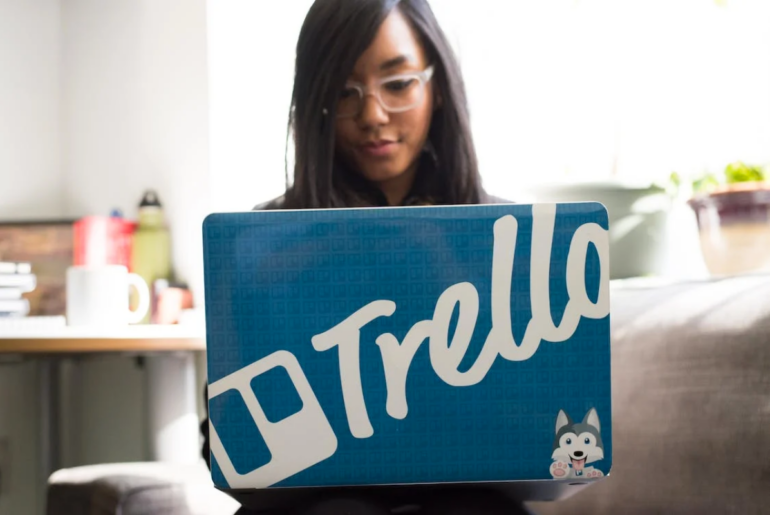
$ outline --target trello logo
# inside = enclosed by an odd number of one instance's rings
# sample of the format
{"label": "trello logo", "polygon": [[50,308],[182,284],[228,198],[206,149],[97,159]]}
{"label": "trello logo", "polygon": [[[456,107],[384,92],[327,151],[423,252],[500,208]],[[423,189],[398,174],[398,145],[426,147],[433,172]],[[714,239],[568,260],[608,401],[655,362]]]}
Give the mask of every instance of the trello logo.
{"label": "trello logo", "polygon": [[[210,450],[230,488],[265,488],[280,482],[332,456],[337,448],[337,438],[295,356],[290,352],[283,350],[274,353],[209,385],[209,400],[231,390],[237,391],[245,404],[271,455],[270,461],[262,466],[243,474],[237,471],[213,425],[210,421]],[[281,366],[287,373],[302,403],[302,409],[278,422],[270,422],[250,385],[253,379],[272,370]]]}

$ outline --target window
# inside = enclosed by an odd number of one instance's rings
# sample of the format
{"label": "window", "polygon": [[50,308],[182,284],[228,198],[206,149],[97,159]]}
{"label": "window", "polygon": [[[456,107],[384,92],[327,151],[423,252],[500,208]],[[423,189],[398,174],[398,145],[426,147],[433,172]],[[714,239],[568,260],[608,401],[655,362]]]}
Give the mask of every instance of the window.
{"label": "window", "polygon": [[[717,170],[736,159],[762,164],[770,161],[770,31],[765,24],[770,17],[770,3],[765,0],[516,0],[432,0],[431,5],[455,47],[462,64],[468,91],[474,134],[485,184],[491,193],[516,199],[521,189],[540,183],[614,180],[644,184],[665,179],[674,170],[685,175]],[[311,0],[273,3],[269,9],[252,0],[221,0],[209,3],[209,50],[212,147],[211,188],[214,209],[246,209],[283,192],[286,126],[292,82],[295,42]]]}

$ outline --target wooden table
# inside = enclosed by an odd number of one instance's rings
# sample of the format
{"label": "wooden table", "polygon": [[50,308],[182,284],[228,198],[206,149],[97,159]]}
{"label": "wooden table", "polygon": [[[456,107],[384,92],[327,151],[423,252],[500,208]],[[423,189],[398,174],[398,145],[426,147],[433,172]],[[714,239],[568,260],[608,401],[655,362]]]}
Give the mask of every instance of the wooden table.
{"label": "wooden table", "polygon": [[203,331],[181,326],[151,326],[132,326],[120,329],[103,330],[91,328],[63,327],[59,329],[7,331],[0,333],[0,355],[16,354],[20,355],[33,354],[55,354],[112,353],[116,352],[135,353],[184,351],[205,351],[205,338]]}
{"label": "wooden table", "polygon": [[[193,352],[205,350],[205,330],[195,327],[146,325],[112,329],[66,327],[38,329],[0,329],[0,361],[9,362],[34,358],[40,366],[40,438],[43,480],[60,467],[59,430],[61,408],[58,403],[59,363],[61,359],[90,354],[116,353],[142,356],[153,355],[152,364],[147,370],[148,388],[156,393],[150,397],[148,419],[153,440],[153,458],[164,462],[164,453],[175,438],[166,427],[179,417],[193,413],[197,419],[195,399],[202,393],[195,390],[195,371]],[[173,459],[173,450],[166,453],[166,458]],[[181,435],[182,442],[189,435]],[[191,436],[197,439],[197,432]]]}

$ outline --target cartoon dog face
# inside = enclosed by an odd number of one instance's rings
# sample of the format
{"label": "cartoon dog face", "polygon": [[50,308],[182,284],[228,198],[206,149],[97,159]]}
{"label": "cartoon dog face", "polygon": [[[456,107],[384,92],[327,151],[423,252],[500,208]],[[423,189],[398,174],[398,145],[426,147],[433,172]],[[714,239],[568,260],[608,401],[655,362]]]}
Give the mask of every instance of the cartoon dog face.
{"label": "cartoon dog face", "polygon": [[596,411],[593,407],[585,416],[582,423],[575,424],[566,412],[560,409],[557,419],[552,459],[570,463],[574,471],[581,471],[586,464],[604,459],[604,449],[600,429],[600,421]]}

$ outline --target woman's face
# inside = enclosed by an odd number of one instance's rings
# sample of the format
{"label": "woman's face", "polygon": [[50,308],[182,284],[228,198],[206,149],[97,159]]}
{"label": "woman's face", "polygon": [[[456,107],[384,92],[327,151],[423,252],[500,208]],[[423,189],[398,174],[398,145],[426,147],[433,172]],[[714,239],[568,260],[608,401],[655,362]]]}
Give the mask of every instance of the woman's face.
{"label": "woman's face", "polygon": [[[371,92],[364,97],[358,115],[344,118],[337,118],[335,122],[335,145],[337,156],[353,169],[380,187],[392,204],[399,203],[408,192],[413,180],[417,160],[426,142],[431,121],[434,102],[433,83],[429,80],[424,89],[424,94],[414,108],[404,112],[388,112]],[[371,88],[380,79],[400,74],[422,72],[428,67],[425,52],[414,30],[398,10],[394,10],[384,21],[370,46],[357,61],[349,82],[361,84]]]}

